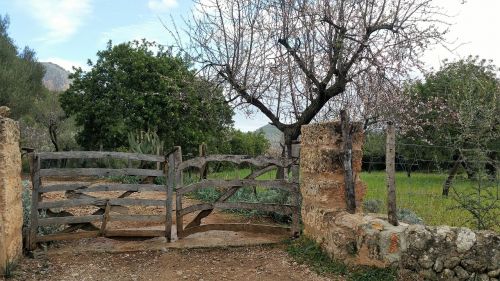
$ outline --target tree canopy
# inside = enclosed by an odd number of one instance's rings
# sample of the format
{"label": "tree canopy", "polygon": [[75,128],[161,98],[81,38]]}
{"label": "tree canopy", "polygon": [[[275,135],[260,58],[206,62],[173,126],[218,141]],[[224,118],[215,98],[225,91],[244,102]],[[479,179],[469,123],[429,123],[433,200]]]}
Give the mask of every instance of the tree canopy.
{"label": "tree canopy", "polygon": [[114,46],[109,42],[107,48],[97,53],[98,58],[95,64],[89,61],[90,71],[84,71],[79,67],[71,76],[73,82],[69,89],[61,95],[61,102],[64,110],[69,114],[75,116],[76,124],[83,126],[77,137],[78,144],[87,149],[116,149],[128,146],[128,136],[129,132],[154,131],[163,141],[167,150],[174,145],[182,145],[185,151],[196,150],[201,142],[211,143],[232,124],[232,111],[229,105],[224,101],[221,90],[210,83],[197,77],[187,61],[154,43],[143,40],[120,44]]}
{"label": "tree canopy", "polygon": [[246,109],[258,109],[283,133],[288,146],[300,135],[300,127],[312,121],[325,107],[341,107],[342,97],[348,87],[361,78],[363,73],[377,73],[389,80],[419,64],[420,55],[431,44],[442,41],[445,29],[441,24],[440,10],[430,0],[362,1],[321,1],[309,0],[303,1],[281,0],[210,0],[198,1],[186,34],[190,39],[190,45],[181,47],[189,52],[204,68],[206,77],[219,81],[224,81],[226,86],[226,100]]}
{"label": "tree canopy", "polygon": [[29,113],[35,100],[41,97],[43,90],[42,78],[44,74],[44,67],[36,61],[35,52],[27,47],[20,52],[11,37],[7,33],[10,22],[9,17],[0,15],[0,105],[7,105],[11,110],[11,115],[13,119],[18,119],[25,114]]}
{"label": "tree canopy", "polygon": [[420,138],[432,144],[447,146],[459,149],[499,149],[500,133],[500,81],[497,76],[498,68],[490,62],[476,57],[468,57],[467,59],[451,62],[445,61],[439,71],[427,75],[424,81],[417,82],[411,90],[410,95],[414,105],[420,109],[417,118],[423,129]]}

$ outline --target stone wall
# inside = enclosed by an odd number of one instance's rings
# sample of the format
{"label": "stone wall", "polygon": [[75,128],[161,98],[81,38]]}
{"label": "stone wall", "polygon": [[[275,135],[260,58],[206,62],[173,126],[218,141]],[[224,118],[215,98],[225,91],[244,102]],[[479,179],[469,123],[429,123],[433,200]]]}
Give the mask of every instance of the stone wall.
{"label": "stone wall", "polygon": [[[402,223],[398,226],[393,226],[387,222],[386,216],[374,214],[364,215],[359,207],[356,215],[345,212],[345,194],[341,156],[342,140],[339,122],[326,123],[302,126],[301,168],[302,216],[304,227],[304,234],[317,241],[331,257],[350,264],[367,265],[382,267],[398,267],[403,280],[471,280],[498,281],[500,270],[500,235],[487,231],[472,231],[466,228],[455,228],[444,226],[434,227],[419,225],[410,225]],[[354,170],[358,176],[361,170],[362,146],[363,139],[361,129],[357,129],[354,138]],[[360,206],[366,189],[364,185],[356,175],[356,194],[357,206]]]}
{"label": "stone wall", "polygon": [[19,142],[20,135],[18,122],[9,119],[0,115],[0,272],[3,272],[4,268],[8,262],[14,261],[20,257],[22,253],[22,225],[23,221],[22,206],[21,161]]}
{"label": "stone wall", "polygon": [[500,235],[490,231],[472,231],[467,228],[461,228],[442,226],[409,225],[402,222],[399,226],[393,226],[381,215],[350,214],[342,212],[330,219],[326,219],[321,226],[323,237],[316,237],[316,240],[331,257],[352,264],[386,267],[392,266],[400,269],[400,274],[404,276],[403,280],[443,280],[498,281],[500,270]]}

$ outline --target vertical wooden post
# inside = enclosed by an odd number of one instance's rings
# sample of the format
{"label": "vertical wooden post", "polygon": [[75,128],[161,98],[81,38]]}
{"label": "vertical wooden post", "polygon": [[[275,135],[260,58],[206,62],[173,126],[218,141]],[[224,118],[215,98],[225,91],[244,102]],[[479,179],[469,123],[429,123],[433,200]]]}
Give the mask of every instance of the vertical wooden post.
{"label": "vertical wooden post", "polygon": [[[183,173],[179,166],[182,162],[182,150],[180,146],[175,146],[175,151],[173,155],[174,156],[175,178],[175,184],[177,190],[183,186]],[[176,194],[176,222],[177,236],[180,240],[183,236],[183,219],[180,211],[182,210],[182,196]]]}
{"label": "vertical wooden post", "polygon": [[393,122],[388,122],[386,132],[386,164],[387,186],[387,200],[388,220],[392,225],[397,226],[398,224],[397,214],[396,199],[395,174],[395,130]]}
{"label": "vertical wooden post", "polygon": [[32,186],[31,206],[30,223],[28,250],[32,250],[36,249],[37,242],[38,220],[38,205],[40,197],[39,191],[41,183],[40,174],[40,159],[36,153],[32,153],[30,156],[30,167]]}
{"label": "vertical wooden post", "polygon": [[343,157],[344,177],[344,181],[346,193],[347,212],[351,213],[355,213],[356,209],[355,194],[354,178],[354,174],[352,166],[352,148],[353,144],[352,135],[352,130],[349,118],[345,110],[341,110],[340,114],[341,118],[341,122],[343,145]]}
{"label": "vertical wooden post", "polygon": [[175,184],[176,173],[175,156],[175,152],[171,152],[167,157],[166,162],[164,166],[164,171],[166,179],[167,196],[166,205],[166,212],[165,231],[165,235],[168,242],[171,242],[172,237],[171,232],[172,234],[172,213],[173,195]]}
{"label": "vertical wooden post", "polygon": [[300,174],[298,161],[300,156],[300,143],[292,144],[291,150],[292,162],[291,169],[292,177],[292,181],[296,186],[292,195],[293,204],[295,208],[292,214],[292,218],[291,233],[292,237],[298,237],[300,234],[300,224],[299,226],[301,200],[300,196],[299,185],[299,174]]}
{"label": "vertical wooden post", "polygon": [[[207,155],[207,147],[206,143],[203,143],[199,145],[199,157],[206,157]],[[200,179],[207,179],[207,172],[208,174],[207,163],[200,168]]]}

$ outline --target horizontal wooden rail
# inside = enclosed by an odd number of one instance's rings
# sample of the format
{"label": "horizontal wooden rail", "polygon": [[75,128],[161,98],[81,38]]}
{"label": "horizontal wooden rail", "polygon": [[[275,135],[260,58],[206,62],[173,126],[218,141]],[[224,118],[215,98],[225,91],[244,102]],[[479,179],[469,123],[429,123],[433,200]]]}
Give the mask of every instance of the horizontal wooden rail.
{"label": "horizontal wooden rail", "polygon": [[40,169],[40,177],[55,176],[70,176],[74,177],[79,176],[124,176],[128,175],[143,176],[164,176],[164,172],[160,170],[142,169],[124,168],[120,169],[96,168],[57,168],[53,169]]}
{"label": "horizontal wooden rail", "polygon": [[142,199],[124,199],[120,198],[114,199],[93,199],[82,199],[64,200],[44,202],[39,202],[38,209],[61,208],[74,207],[90,205],[98,206],[102,207],[105,206],[108,200],[111,205],[120,206],[132,205],[145,206],[164,206],[166,201],[164,200]]}
{"label": "horizontal wooden rail", "polygon": [[128,222],[132,221],[151,222],[157,222],[162,223],[166,221],[166,216],[164,215],[110,215],[110,221],[123,221]]}
{"label": "horizontal wooden rail", "polygon": [[179,210],[179,214],[182,216],[197,211],[208,210],[216,208],[221,209],[238,209],[255,210],[269,212],[274,212],[282,214],[292,214],[298,207],[290,205],[276,204],[253,203],[241,202],[215,202],[217,203],[210,204],[206,203],[193,205]]}
{"label": "horizontal wooden rail", "polygon": [[45,218],[41,218],[38,220],[39,224],[39,226],[68,224],[75,223],[86,223],[91,222],[102,221],[103,217],[102,215],[89,215],[87,216],[73,216],[57,217]]}
{"label": "horizontal wooden rail", "polygon": [[130,184],[108,183],[103,183],[95,184],[88,182],[79,182],[77,183],[48,184],[42,187],[39,192],[42,193],[62,191],[96,192],[117,191],[124,191],[161,192],[166,192],[166,185],[144,184]]}
{"label": "horizontal wooden rail", "polygon": [[100,232],[98,231],[84,231],[86,232],[65,233],[60,233],[52,234],[41,236],[37,236],[34,242],[46,242],[50,241],[67,240],[73,240],[85,238],[96,238],[100,236]]}
{"label": "horizontal wooden rail", "polygon": [[105,235],[107,237],[154,237],[165,236],[165,231],[163,230],[106,230]]}
{"label": "horizontal wooden rail", "polygon": [[297,184],[293,183],[283,180],[266,180],[244,179],[240,180],[203,180],[199,182],[190,184],[182,187],[176,190],[177,196],[183,195],[187,193],[195,191],[195,190],[210,187],[230,188],[231,187],[251,187],[256,186],[266,188],[273,188],[285,190],[291,192],[297,192]]}
{"label": "horizontal wooden rail", "polygon": [[43,152],[37,153],[38,157],[42,160],[49,159],[91,159],[110,158],[132,160],[146,161],[157,162],[165,162],[165,156],[133,153],[117,152],[88,151],[66,151],[64,152]]}
{"label": "horizontal wooden rail", "polygon": [[273,165],[284,167],[288,166],[292,163],[290,159],[284,158],[277,158],[261,156],[255,157],[244,155],[211,155],[204,157],[197,157],[183,162],[179,165],[178,169],[181,171],[186,168],[191,167],[201,168],[209,162],[229,162],[237,164],[241,164],[245,163],[260,167],[264,166]]}
{"label": "horizontal wooden rail", "polygon": [[213,230],[228,231],[242,231],[256,233],[262,233],[274,235],[286,235],[290,233],[290,227],[275,226],[258,224],[256,224],[227,223],[229,224],[213,224],[201,225],[189,228],[183,230],[181,236],[178,238],[183,238],[195,233],[204,232]]}

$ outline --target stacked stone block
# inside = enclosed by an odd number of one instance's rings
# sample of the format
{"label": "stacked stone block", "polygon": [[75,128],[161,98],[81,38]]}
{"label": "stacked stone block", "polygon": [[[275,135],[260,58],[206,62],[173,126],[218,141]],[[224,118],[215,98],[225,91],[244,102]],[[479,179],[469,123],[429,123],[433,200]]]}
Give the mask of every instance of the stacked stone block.
{"label": "stacked stone block", "polygon": [[21,164],[21,157],[19,143],[20,134],[18,122],[12,120],[4,116],[0,115],[0,273],[4,272],[5,268],[9,263],[14,262],[22,255],[22,228],[23,220],[22,201]]}
{"label": "stacked stone block", "polygon": [[[325,232],[329,221],[339,212],[346,210],[346,191],[344,181],[343,156],[343,142],[340,122],[329,122],[325,123],[306,125],[302,127],[300,160],[301,180],[300,190],[303,198],[302,211],[302,217],[305,228],[305,234],[317,239],[321,238],[321,233]],[[360,124],[354,123],[353,138],[353,169],[355,176],[356,207],[360,209],[366,188],[359,178],[362,162],[363,131]]]}

